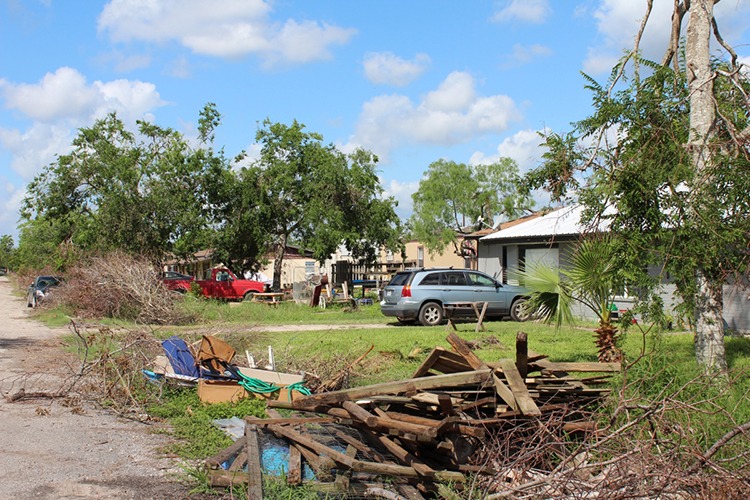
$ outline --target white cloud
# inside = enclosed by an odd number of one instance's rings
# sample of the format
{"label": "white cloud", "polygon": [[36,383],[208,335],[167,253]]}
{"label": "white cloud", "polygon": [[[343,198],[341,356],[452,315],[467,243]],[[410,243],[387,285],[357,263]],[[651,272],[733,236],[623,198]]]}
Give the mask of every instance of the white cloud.
{"label": "white cloud", "polygon": [[542,159],[542,155],[545,150],[542,144],[544,140],[539,136],[538,131],[528,129],[517,132],[512,136],[505,139],[499,144],[495,153],[490,155],[486,155],[481,152],[475,152],[470,158],[469,163],[473,165],[494,163],[500,158],[511,158],[516,162],[519,168],[519,173],[522,175],[536,167]]}
{"label": "white cloud", "polygon": [[452,72],[435,91],[430,92],[419,102],[413,102],[409,97],[401,95],[387,95],[377,96],[364,104],[356,126],[356,132],[350,142],[357,143],[383,157],[387,157],[391,149],[403,143],[410,142],[447,145],[462,143],[484,133],[497,133],[506,130],[512,122],[520,120],[521,115],[512,99],[506,95],[477,96],[474,79],[468,73]]}
{"label": "white cloud", "polygon": [[111,111],[117,111],[124,119],[141,117],[146,112],[164,104],[153,84],[138,81],[116,80],[109,82],[96,81],[89,86],[84,76],[74,69],[63,66],[53,73],[47,73],[38,84],[14,84],[4,80],[0,81],[0,92],[8,108],[17,110],[32,120],[44,123],[56,123],[67,121],[77,124],[84,123],[92,118],[101,117]]}
{"label": "white cloud", "polygon": [[88,84],[83,76],[74,69],[65,67],[46,75],[36,84],[15,84],[4,80],[0,81],[0,94],[6,107],[17,111],[32,122],[25,130],[0,128],[0,144],[12,154],[11,168],[25,180],[31,179],[39,170],[53,161],[56,154],[64,154],[68,151],[74,133],[77,128],[88,125],[114,111],[127,125],[132,126],[138,118],[151,119],[150,112],[164,104],[153,84],[138,81],[118,80],[107,82],[98,81]]}
{"label": "white cloud", "polygon": [[51,163],[57,154],[66,154],[69,150],[72,137],[72,129],[67,126],[59,126],[41,123],[36,123],[26,130],[22,131],[11,129],[0,129],[0,143],[12,156],[10,164],[11,169],[26,181],[30,180],[44,167]]}
{"label": "white cloud", "polygon": [[17,227],[19,216],[19,212],[23,199],[26,194],[25,188],[19,188],[13,184],[3,179],[3,199],[0,203],[0,235],[10,235],[14,238],[14,243],[18,244],[18,234]]}
{"label": "white cloud", "polygon": [[[603,0],[593,14],[598,31],[602,38],[601,43],[589,48],[583,71],[593,74],[608,72],[625,52],[633,49],[635,36],[646,13],[646,1],[638,2],[631,0]],[[664,1],[655,1],[639,47],[644,57],[659,62],[665,53],[671,32],[671,18],[674,2]],[[722,35],[730,44],[738,39],[746,28],[746,24],[738,20],[745,19],[750,10],[750,5],[746,2],[719,2],[714,11]],[[683,23],[683,30],[687,24],[687,16]]]}
{"label": "white cloud", "polygon": [[416,79],[424,72],[431,61],[428,55],[424,54],[418,54],[411,60],[406,60],[401,58],[390,52],[382,52],[378,53],[369,53],[365,55],[364,68],[366,78],[371,82],[377,84],[386,84],[401,87],[407,85]]}
{"label": "white cloud", "polygon": [[536,59],[549,56],[553,54],[552,48],[539,44],[534,44],[526,46],[519,44],[514,44],[511,54],[505,56],[506,66],[511,66],[521,64],[526,64],[535,60]]}
{"label": "white cloud", "polygon": [[86,85],[84,76],[72,68],[62,67],[54,73],[47,73],[38,84],[21,84],[15,85],[5,81],[0,82],[0,86],[7,108],[16,109],[29,118],[44,122],[53,121],[65,117],[82,115],[94,107],[97,100],[97,93],[95,89]]}
{"label": "white cloud", "polygon": [[533,23],[543,23],[548,17],[552,11],[548,0],[510,0],[505,3],[505,7],[499,10],[492,16],[492,20],[498,22],[508,22],[518,20]]}
{"label": "white cloud", "polygon": [[197,54],[226,58],[237,58],[250,54],[256,54],[263,58],[266,65],[281,63],[301,63],[331,58],[330,47],[347,43],[357,31],[312,21],[302,21],[288,20],[283,24],[273,23],[269,18],[272,8],[264,0],[216,0],[209,2],[202,0],[111,0],[104,8],[99,18],[98,31],[108,33],[113,41],[126,42],[135,40],[158,43],[176,41]]}
{"label": "white cloud", "polygon": [[409,182],[402,182],[395,180],[386,181],[381,178],[381,183],[384,187],[384,196],[391,196],[398,202],[398,206],[396,210],[397,213],[403,220],[409,217],[413,211],[413,205],[412,194],[418,190],[419,185],[419,181]]}

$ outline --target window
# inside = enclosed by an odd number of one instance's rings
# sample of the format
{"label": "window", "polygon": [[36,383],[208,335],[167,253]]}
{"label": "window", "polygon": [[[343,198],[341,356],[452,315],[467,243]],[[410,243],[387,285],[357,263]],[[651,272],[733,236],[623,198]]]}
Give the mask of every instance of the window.
{"label": "window", "polygon": [[401,286],[406,285],[412,273],[408,272],[402,272],[396,274],[389,283],[390,286]]}
{"label": "window", "polygon": [[424,267],[424,247],[420,246],[417,250],[417,266],[420,267]]}
{"label": "window", "polygon": [[440,283],[440,277],[442,273],[430,273],[423,277],[423,278],[419,284],[422,285],[439,285]]}
{"label": "window", "polygon": [[468,273],[469,280],[471,285],[480,286],[495,286],[495,282],[486,276],[475,273]]}
{"label": "window", "polygon": [[386,251],[386,262],[393,262],[394,258],[393,252],[391,250],[387,250],[389,251]]}
{"label": "window", "polygon": [[445,284],[452,286],[466,286],[466,281],[465,276],[463,272],[448,272],[443,274],[446,278]]}

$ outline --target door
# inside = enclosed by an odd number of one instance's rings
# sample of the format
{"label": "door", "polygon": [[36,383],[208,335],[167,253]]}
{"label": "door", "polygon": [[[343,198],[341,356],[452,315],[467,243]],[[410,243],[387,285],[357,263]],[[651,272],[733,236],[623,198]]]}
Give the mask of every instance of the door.
{"label": "door", "polygon": [[441,285],[443,299],[443,303],[469,302],[474,302],[474,295],[470,287],[467,286],[466,276],[463,271],[447,271],[442,273]]}
{"label": "door", "polygon": [[470,289],[476,302],[488,302],[488,306],[487,315],[501,315],[506,314],[509,306],[509,302],[513,298],[508,296],[509,294],[502,286],[498,286],[497,282],[489,276],[478,272],[466,272],[469,284],[468,288]]}

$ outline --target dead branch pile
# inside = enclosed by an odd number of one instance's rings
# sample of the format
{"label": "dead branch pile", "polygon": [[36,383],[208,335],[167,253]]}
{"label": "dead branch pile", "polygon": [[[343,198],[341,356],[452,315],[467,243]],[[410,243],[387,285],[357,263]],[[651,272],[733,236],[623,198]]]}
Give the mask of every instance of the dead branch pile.
{"label": "dead branch pile", "polygon": [[81,318],[99,318],[104,317],[124,319],[144,324],[180,324],[192,321],[191,317],[175,308],[176,297],[157,279],[157,270],[148,262],[120,252],[114,252],[102,257],[96,257],[78,264],[66,274],[66,281],[54,295],[55,299],[73,310],[75,315]]}
{"label": "dead branch pile", "polygon": [[[246,447],[234,445],[245,453],[240,461],[247,461],[249,472],[237,477],[257,489],[248,496],[260,498],[253,470],[260,470],[259,456],[254,456],[249,443],[255,439],[252,432],[268,432],[289,442],[291,457],[301,456],[315,470],[336,471],[334,484],[316,486],[359,494],[371,487],[385,488],[377,482],[379,476],[391,476],[400,494],[410,498],[437,495],[440,483],[450,483],[466,489],[469,475],[479,474],[493,477],[496,472],[487,461],[484,446],[500,434],[545,422],[545,431],[560,441],[565,434],[593,435],[595,427],[584,408],[610,392],[601,386],[608,376],[572,377],[571,372],[619,372],[620,364],[582,363],[553,363],[527,349],[524,335],[519,337],[517,359],[488,363],[481,361],[457,335],[447,337],[455,352],[435,348],[410,379],[311,395],[290,401],[270,400],[267,405],[303,412],[293,417],[283,418],[271,408],[268,419],[247,418]],[[340,429],[330,429],[328,434],[336,434],[347,449],[342,451],[320,441],[309,430],[309,425],[334,425],[356,430],[355,436]],[[290,482],[300,482],[299,460],[290,458],[287,477]],[[228,480],[224,472],[216,471],[219,482]],[[209,466],[217,466],[215,457],[208,461]],[[534,435],[528,429],[523,435]]]}

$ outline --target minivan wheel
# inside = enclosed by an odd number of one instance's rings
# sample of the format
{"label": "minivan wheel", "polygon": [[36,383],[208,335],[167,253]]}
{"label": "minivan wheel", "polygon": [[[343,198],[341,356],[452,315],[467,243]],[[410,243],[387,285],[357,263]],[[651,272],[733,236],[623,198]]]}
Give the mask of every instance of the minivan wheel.
{"label": "minivan wheel", "polygon": [[529,319],[531,315],[525,308],[526,303],[528,299],[520,298],[513,302],[510,311],[510,316],[513,321],[523,322]]}
{"label": "minivan wheel", "polygon": [[419,315],[419,320],[422,325],[427,326],[435,326],[441,324],[443,320],[443,310],[440,304],[433,302],[428,302],[422,306]]}

